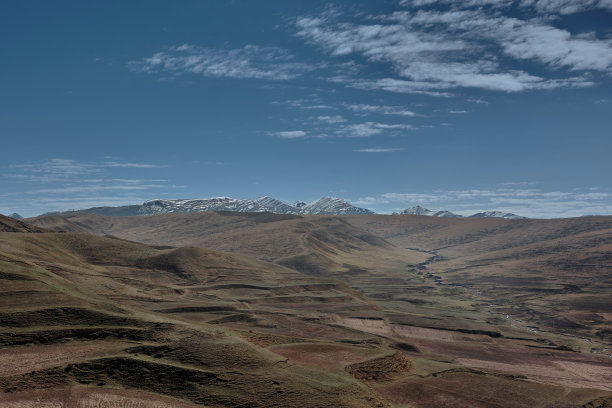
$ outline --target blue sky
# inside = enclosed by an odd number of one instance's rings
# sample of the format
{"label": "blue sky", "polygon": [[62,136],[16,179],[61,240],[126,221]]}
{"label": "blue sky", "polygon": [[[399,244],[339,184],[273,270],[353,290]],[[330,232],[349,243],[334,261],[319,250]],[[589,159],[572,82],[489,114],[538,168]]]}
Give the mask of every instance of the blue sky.
{"label": "blue sky", "polygon": [[501,210],[534,217],[555,217],[612,213],[612,118],[612,3],[608,0],[472,0],[457,2],[445,0],[407,0],[399,1],[209,1],[1,2],[0,7],[0,212],[31,216],[50,211],[136,203],[155,198],[255,197],[267,195],[290,202],[332,195],[385,214],[416,205],[468,214],[484,210]]}

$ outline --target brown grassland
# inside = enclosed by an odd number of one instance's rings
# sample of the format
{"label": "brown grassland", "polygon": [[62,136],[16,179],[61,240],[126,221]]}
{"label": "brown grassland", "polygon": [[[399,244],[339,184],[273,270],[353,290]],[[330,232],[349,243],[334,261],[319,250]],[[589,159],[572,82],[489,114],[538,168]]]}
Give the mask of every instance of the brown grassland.
{"label": "brown grassland", "polygon": [[0,215],[0,407],[128,407],[179,408],[196,407],[612,407],[612,216],[547,220],[449,219],[420,216],[295,216],[255,213],[210,212],[136,217],[110,217],[81,213],[31,218],[22,223]]}

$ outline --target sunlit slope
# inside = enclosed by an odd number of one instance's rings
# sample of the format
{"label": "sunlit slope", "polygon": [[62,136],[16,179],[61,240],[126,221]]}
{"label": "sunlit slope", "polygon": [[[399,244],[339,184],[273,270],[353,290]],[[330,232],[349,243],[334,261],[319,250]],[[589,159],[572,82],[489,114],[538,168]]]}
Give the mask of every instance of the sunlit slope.
{"label": "sunlit slope", "polygon": [[[606,341],[596,338],[589,344],[576,334],[539,329],[535,332],[516,321],[516,315],[506,320],[507,308],[520,300],[518,296],[496,303],[482,296],[474,284],[446,283],[450,277],[431,268],[453,260],[428,252],[408,250],[356,224],[351,217],[290,217],[265,214],[207,213],[145,217],[101,217],[75,214],[69,218],[46,219],[46,227],[57,228],[64,223],[98,233],[97,237],[81,233],[59,233],[57,247],[70,270],[79,263],[101,275],[102,280],[81,278],[76,269],[67,276],[84,288],[96,283],[91,299],[98,292],[99,299],[140,318],[171,326],[159,340],[130,349],[131,358],[191,365],[198,361],[208,367],[228,366],[230,373],[243,371],[222,353],[228,343],[238,342],[276,362],[269,374],[282,370],[306,382],[304,391],[328,382],[344,405],[351,390],[357,390],[354,399],[375,406],[379,403],[398,406],[511,407],[549,407],[606,406],[612,394],[609,357],[604,352]],[[155,247],[122,240],[129,237],[152,241]],[[314,386],[306,373],[321,373]],[[176,326],[192,337],[175,337]],[[240,360],[251,374],[259,362],[250,365]],[[253,401],[260,401],[261,390],[256,386]],[[329,397],[323,396],[310,406],[318,406]],[[204,244],[230,252],[217,252],[206,248]],[[218,348],[213,347],[207,337],[212,335]],[[273,401],[283,404],[283,394]],[[261,251],[260,259],[248,256]],[[183,248],[167,247],[182,242]],[[114,361],[112,367],[126,367]],[[259,406],[275,406],[267,401]],[[111,234],[122,239],[102,235]]]}
{"label": "sunlit slope", "polygon": [[303,292],[323,302],[326,296],[342,296],[345,302],[363,303],[349,288],[332,282],[317,282],[289,269],[242,256],[195,248],[155,248],[132,242],[80,233],[0,233],[0,272],[2,310],[0,314],[0,359],[3,363],[0,378],[2,404],[28,406],[43,397],[45,401],[63,401],[71,407],[105,400],[111,403],[153,403],[152,395],[161,394],[159,401],[177,407],[195,403],[210,406],[272,406],[283,400],[283,406],[331,406],[369,406],[378,398],[348,375],[336,376],[299,366],[290,368],[280,356],[245,340],[234,331],[224,329],[223,319],[258,321],[257,303],[250,300]]}
{"label": "sunlit slope", "polygon": [[262,260],[284,264],[308,274],[317,275],[339,272],[355,271],[360,265],[351,265],[351,261],[355,256],[371,260],[370,264],[377,264],[372,258],[401,260],[401,262],[420,262],[427,258],[423,254],[398,248],[381,238],[351,225],[338,216],[300,216],[263,213],[207,212],[188,214],[170,214],[142,217],[107,217],[91,214],[77,213],[60,216],[39,217],[28,221],[36,225],[60,231],[73,231],[78,230],[101,234],[106,234],[154,245],[195,246],[248,255]]}

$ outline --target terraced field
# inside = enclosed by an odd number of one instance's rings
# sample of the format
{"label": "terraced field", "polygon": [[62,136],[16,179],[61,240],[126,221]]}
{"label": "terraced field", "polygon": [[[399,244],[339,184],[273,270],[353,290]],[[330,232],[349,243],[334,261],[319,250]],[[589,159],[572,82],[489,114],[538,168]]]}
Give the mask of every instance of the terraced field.
{"label": "terraced field", "polygon": [[[482,219],[468,226],[444,219],[432,227],[430,217],[386,218],[382,216],[340,217],[229,213],[197,213],[142,217],[107,217],[85,214],[27,220],[30,225],[0,217],[0,382],[0,405],[10,407],[165,407],[388,407],[608,407],[612,402],[612,364],[610,338],[609,280],[607,219],[586,225],[533,227],[535,232],[549,229],[549,238],[523,239],[520,230],[532,228],[527,219],[522,227]],[[551,323],[563,319],[574,322],[581,313],[597,314],[598,322],[578,327]],[[564,260],[565,269],[554,274],[553,261]],[[545,259],[535,254],[560,249]],[[497,236],[515,230],[513,238]],[[538,265],[521,274],[526,265]],[[527,309],[536,317],[527,320]]]}

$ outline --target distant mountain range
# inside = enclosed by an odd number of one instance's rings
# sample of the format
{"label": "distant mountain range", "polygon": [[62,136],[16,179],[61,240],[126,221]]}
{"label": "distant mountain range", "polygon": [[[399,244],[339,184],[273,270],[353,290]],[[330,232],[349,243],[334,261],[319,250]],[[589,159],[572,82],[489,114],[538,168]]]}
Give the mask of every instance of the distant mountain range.
{"label": "distant mountain range", "polygon": [[445,210],[437,211],[430,210],[426,208],[417,205],[413,207],[406,209],[399,213],[393,213],[396,215],[401,214],[420,215],[440,217],[451,218],[461,218],[462,216],[453,213]]}
{"label": "distant mountain range", "polygon": [[292,205],[270,197],[261,197],[253,200],[247,199],[236,199],[228,197],[217,197],[213,198],[186,200],[165,200],[159,199],[147,201],[140,205],[132,205],[116,207],[95,207],[79,211],[84,212],[110,216],[125,216],[148,215],[171,213],[186,213],[211,211],[260,212],[268,212],[280,214],[328,214],[332,215],[353,214],[373,214],[372,211],[354,206],[343,200],[331,197],[324,197],[311,203],[297,202]]}
{"label": "distant mountain range", "polygon": [[[417,205],[413,207],[406,209],[398,213],[394,213],[394,215],[410,214],[411,215],[421,215],[438,217],[451,218],[463,218],[462,215],[455,214],[449,211],[444,210],[436,211],[425,208]],[[523,219],[527,218],[511,213],[506,213],[498,211],[485,211],[487,212],[482,212],[471,215],[469,218],[494,218],[517,219]]]}
{"label": "distant mountain range", "polygon": [[[290,204],[271,197],[264,196],[256,199],[236,199],[228,197],[217,197],[202,199],[182,199],[172,200],[160,199],[150,200],[138,205],[94,207],[87,209],[48,213],[43,215],[63,214],[77,212],[91,213],[108,216],[140,216],[171,213],[187,213],[213,211],[255,212],[267,212],[279,214],[305,215],[310,214],[333,215],[375,214],[370,210],[354,206],[341,199],[332,197],[325,197],[309,203],[300,201]],[[430,216],[448,218],[463,218],[465,217],[445,210],[434,211],[417,205],[392,215],[402,215],[406,214]],[[521,219],[525,218],[515,214],[496,211],[487,211],[468,216],[472,218],[494,218]],[[13,218],[20,219],[19,214],[11,214]]]}
{"label": "distant mountain range", "polygon": [[527,217],[520,216],[512,213],[506,213],[498,211],[487,211],[485,212],[477,213],[470,216],[470,217],[475,218],[488,218],[492,217],[494,218],[517,219],[526,219]]}
{"label": "distant mountain range", "polygon": [[9,217],[16,220],[22,220],[23,218],[20,214],[16,213],[13,213],[7,216]]}

